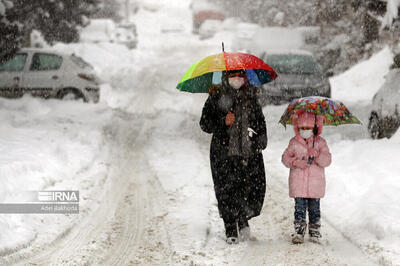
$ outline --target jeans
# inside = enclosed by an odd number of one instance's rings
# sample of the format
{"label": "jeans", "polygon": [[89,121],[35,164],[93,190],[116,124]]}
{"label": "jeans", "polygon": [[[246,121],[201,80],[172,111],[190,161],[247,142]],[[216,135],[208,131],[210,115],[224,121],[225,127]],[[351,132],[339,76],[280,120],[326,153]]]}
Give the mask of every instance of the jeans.
{"label": "jeans", "polygon": [[316,198],[295,198],[295,212],[294,214],[295,218],[295,222],[293,223],[306,223],[306,212],[308,208],[309,221],[309,225],[310,224],[318,226],[320,225],[320,220],[321,216],[320,211],[320,199]]}

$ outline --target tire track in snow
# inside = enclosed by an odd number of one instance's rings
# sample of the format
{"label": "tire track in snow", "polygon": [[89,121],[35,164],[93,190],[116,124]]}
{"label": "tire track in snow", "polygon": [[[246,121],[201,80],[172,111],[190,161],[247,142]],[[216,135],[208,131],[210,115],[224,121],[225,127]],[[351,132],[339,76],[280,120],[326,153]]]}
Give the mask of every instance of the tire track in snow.
{"label": "tire track in snow", "polygon": [[[170,241],[161,216],[154,216],[162,210],[153,205],[162,200],[156,185],[155,177],[149,169],[146,159],[143,155],[146,144],[149,127],[149,117],[126,114],[115,110],[114,124],[105,132],[113,141],[114,148],[112,153],[111,170],[106,180],[104,196],[98,209],[82,219],[76,226],[53,242],[43,247],[32,247],[30,255],[23,256],[17,264],[44,265],[88,264],[99,265],[133,265],[139,256],[144,257],[151,251],[158,254],[158,261],[169,261],[172,253],[169,249]],[[159,227],[155,237],[163,242],[162,250],[152,247],[152,243],[147,240],[148,233],[147,229],[155,224]],[[153,201],[148,200],[150,195]]]}
{"label": "tire track in snow", "polygon": [[[126,190],[129,176],[125,173],[119,171],[128,169],[130,162],[121,158],[125,155],[128,159],[129,149],[119,149],[121,145],[116,145],[114,153],[114,169],[111,170],[116,173],[112,173],[107,178],[105,185],[105,191],[102,203],[97,210],[93,211],[93,213],[83,219],[76,227],[72,228],[68,234],[64,235],[52,243],[49,244],[45,247],[35,248],[32,256],[28,258],[24,258],[22,264],[28,263],[34,265],[50,264],[57,261],[57,264],[64,264],[74,262],[80,264],[96,258],[100,258],[101,254],[96,254],[96,250],[100,248],[96,246],[97,241],[101,242],[98,238],[104,230],[107,230],[116,208],[121,201],[124,193],[115,193],[114,191],[122,192]],[[134,145],[137,134],[131,134],[130,144]],[[113,136],[120,140],[130,141],[122,136]],[[143,212],[139,211],[136,216],[142,218]],[[131,128],[131,133],[135,133],[134,128]],[[121,151],[125,151],[123,155],[119,155]],[[137,128],[141,128],[139,123]],[[138,226],[139,230],[142,227]]]}

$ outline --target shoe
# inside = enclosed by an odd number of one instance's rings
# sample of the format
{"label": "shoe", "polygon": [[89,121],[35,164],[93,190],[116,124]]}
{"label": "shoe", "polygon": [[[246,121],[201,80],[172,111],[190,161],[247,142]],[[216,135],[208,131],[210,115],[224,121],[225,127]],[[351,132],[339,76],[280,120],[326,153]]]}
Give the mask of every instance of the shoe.
{"label": "shoe", "polygon": [[319,229],[320,229],[320,225],[316,224],[311,224],[310,223],[309,228],[310,241],[314,242],[319,243],[322,236]]}
{"label": "shoe", "polygon": [[245,241],[249,240],[251,235],[250,230],[249,224],[247,220],[243,221],[239,221],[238,223],[239,231],[239,237],[240,241]]}
{"label": "shoe", "polygon": [[224,223],[225,227],[226,237],[226,242],[229,244],[235,244],[239,243],[239,239],[238,232],[237,224],[236,222],[233,222],[229,223]]}
{"label": "shoe", "polygon": [[229,244],[238,244],[239,242],[239,238],[235,237],[227,237],[226,241],[228,245]]}
{"label": "shoe", "polygon": [[292,243],[295,244],[300,244],[304,243],[304,237],[307,225],[308,224],[304,223],[298,222],[299,223],[295,223],[294,228],[295,228],[295,232],[296,233],[292,234]]}

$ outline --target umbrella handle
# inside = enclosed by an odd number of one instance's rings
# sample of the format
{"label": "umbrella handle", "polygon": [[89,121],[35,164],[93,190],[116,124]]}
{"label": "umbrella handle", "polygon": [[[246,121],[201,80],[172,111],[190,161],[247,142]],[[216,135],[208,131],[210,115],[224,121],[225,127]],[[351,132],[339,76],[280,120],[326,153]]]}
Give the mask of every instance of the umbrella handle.
{"label": "umbrella handle", "polygon": [[315,138],[318,133],[318,128],[316,122],[317,118],[317,114],[315,112],[315,118],[313,132],[313,136],[314,134],[313,139],[313,147],[314,149],[315,142]]}

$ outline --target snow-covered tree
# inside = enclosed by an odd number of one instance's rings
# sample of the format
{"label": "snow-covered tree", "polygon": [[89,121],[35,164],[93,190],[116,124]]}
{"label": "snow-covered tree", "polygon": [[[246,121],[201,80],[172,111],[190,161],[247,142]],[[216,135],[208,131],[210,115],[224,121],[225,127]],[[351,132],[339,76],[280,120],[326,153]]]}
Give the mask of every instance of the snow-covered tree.
{"label": "snow-covered tree", "polygon": [[13,6],[12,1],[0,0],[0,62],[8,59],[15,53],[22,38],[22,34],[19,27],[17,23],[7,17],[8,10],[14,7]]}
{"label": "snow-covered tree", "polygon": [[87,18],[95,12],[98,4],[98,0],[37,0],[33,1],[29,0],[14,0],[14,6],[10,11],[10,16],[22,24],[24,33],[29,33],[34,29],[39,30],[43,35],[47,42],[52,43],[56,41],[60,41],[68,43],[78,40],[78,28],[85,25]]}
{"label": "snow-covered tree", "polygon": [[92,17],[95,18],[108,18],[112,19],[117,22],[121,20],[122,18],[120,14],[119,15],[120,7],[120,3],[115,0],[101,0],[101,2],[99,6],[99,11],[95,13]]}
{"label": "snow-covered tree", "polygon": [[398,11],[400,4],[400,0],[388,0],[387,3],[386,13],[384,17],[383,16],[382,24],[381,28],[391,28],[392,26],[393,20],[398,17]]}
{"label": "snow-covered tree", "polygon": [[5,58],[11,55],[20,47],[22,42],[25,41],[27,46],[29,40],[29,36],[33,29],[41,32],[48,43],[59,41],[69,43],[79,40],[78,30],[87,24],[88,18],[97,11],[99,0],[12,0],[0,0],[0,54],[1,58]]}

